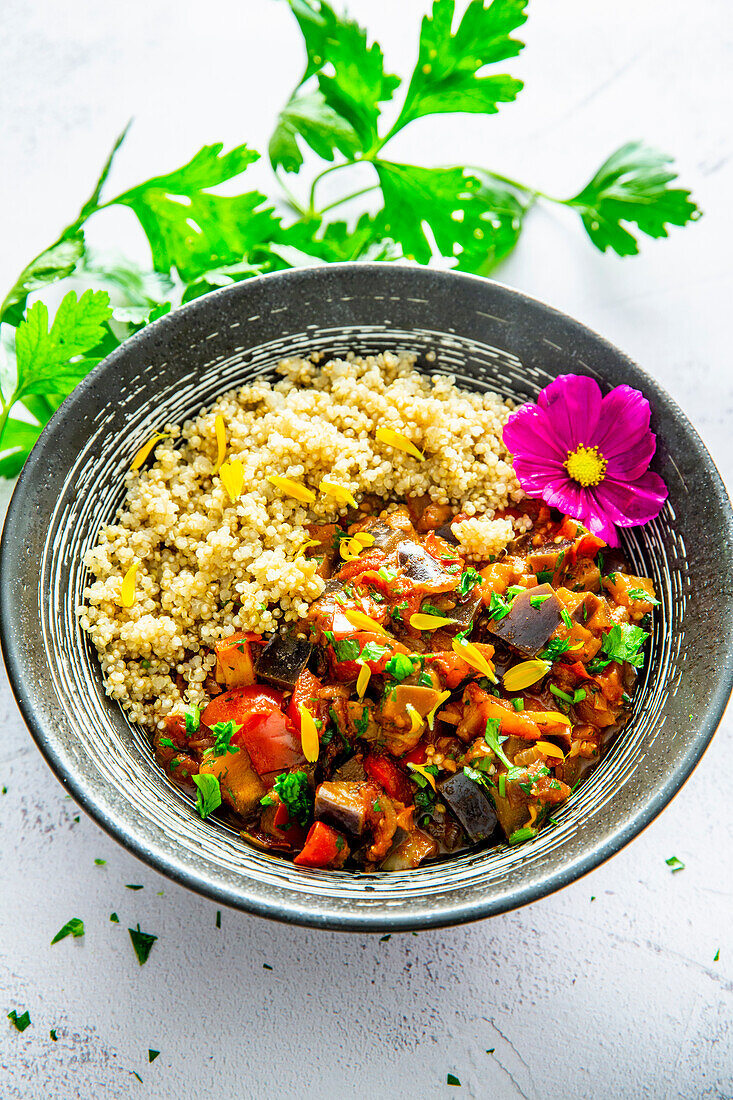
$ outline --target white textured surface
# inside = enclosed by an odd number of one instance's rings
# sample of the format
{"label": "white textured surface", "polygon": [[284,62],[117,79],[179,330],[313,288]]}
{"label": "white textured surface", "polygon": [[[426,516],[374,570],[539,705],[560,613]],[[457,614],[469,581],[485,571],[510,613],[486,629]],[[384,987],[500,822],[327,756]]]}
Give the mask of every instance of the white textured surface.
{"label": "white textured surface", "polygon": [[[446,1096],[561,1098],[733,1097],[733,972],[729,717],[690,781],[661,818],[616,858],[570,888],[525,910],[472,927],[379,939],[289,929],[225,910],[217,931],[213,905],[158,877],[106,837],[69,802],[30,741],[3,677],[0,687],[0,830],[0,1093],[1,1097],[92,1098]],[[524,94],[496,118],[424,120],[394,148],[396,158],[483,162],[553,192],[571,193],[621,141],[641,135],[674,152],[706,215],[698,225],[643,248],[643,256],[625,262],[594,252],[570,217],[555,210],[533,212],[520,247],[499,274],[503,280],[550,301],[607,335],[662,381],[696,424],[730,486],[733,467],[729,317],[732,290],[730,78],[733,30],[729,0],[700,0],[694,10],[680,0],[618,0],[612,5],[573,0],[534,1],[525,54],[511,68],[528,82]],[[0,285],[5,285],[78,209],[115,134],[131,114],[137,119],[111,185],[121,188],[181,162],[205,141],[248,142],[264,150],[273,117],[301,66],[298,40],[284,6],[263,0],[129,0],[124,4],[3,0],[0,46]],[[410,66],[422,0],[352,0],[351,11],[370,24],[396,69]],[[111,215],[98,237],[144,254],[125,214]],[[134,958],[126,928],[138,922],[160,937],[143,969]],[[73,914],[86,920],[87,936],[49,948],[51,936]],[[29,1007],[34,1025],[21,1035],[5,1026],[4,1013]],[[673,876],[663,861],[675,853],[687,869]],[[461,1078],[462,1091],[445,1086],[447,1071]],[[162,1050],[157,1062],[147,1066],[148,1047]],[[252,172],[264,184],[266,166]]]}

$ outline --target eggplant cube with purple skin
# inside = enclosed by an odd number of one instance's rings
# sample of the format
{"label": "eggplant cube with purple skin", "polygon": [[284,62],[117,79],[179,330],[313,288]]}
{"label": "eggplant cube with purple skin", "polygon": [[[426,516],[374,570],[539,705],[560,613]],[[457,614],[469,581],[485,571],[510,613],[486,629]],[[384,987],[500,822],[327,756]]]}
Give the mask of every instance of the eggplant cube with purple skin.
{"label": "eggplant cube with purple skin", "polygon": [[563,606],[550,584],[542,584],[517,594],[511,604],[509,612],[499,619],[493,619],[489,624],[489,628],[495,635],[527,657],[534,657],[545,647],[549,639],[562,621]]}

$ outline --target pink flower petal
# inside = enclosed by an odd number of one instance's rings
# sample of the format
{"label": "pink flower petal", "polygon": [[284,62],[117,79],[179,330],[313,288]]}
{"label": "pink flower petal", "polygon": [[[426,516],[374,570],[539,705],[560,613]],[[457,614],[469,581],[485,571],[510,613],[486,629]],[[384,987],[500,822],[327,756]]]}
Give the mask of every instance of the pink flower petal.
{"label": "pink flower petal", "polygon": [[514,470],[521,486],[525,491],[534,494],[543,492],[547,484],[557,479],[567,480],[567,474],[561,463],[535,459],[531,456],[523,457],[514,460]]}
{"label": "pink flower petal", "polygon": [[567,449],[555,434],[551,421],[546,412],[535,405],[528,404],[520,407],[512,414],[503,430],[503,441],[513,456],[530,457],[547,460],[553,458],[561,463],[566,459]]}
{"label": "pink flower petal", "polygon": [[607,460],[620,456],[633,444],[644,438],[649,431],[650,417],[651,413],[649,403],[641,392],[627,385],[619,385],[602,399],[597,432],[593,441]]}
{"label": "pink flower petal", "polygon": [[596,500],[605,513],[620,527],[629,527],[644,524],[658,515],[666,501],[668,493],[664,482],[659,475],[648,470],[644,475],[633,482],[623,483],[607,477],[595,490]]}
{"label": "pink flower petal", "polygon": [[576,449],[579,444],[590,445],[594,443],[599,420],[602,402],[601,390],[595,380],[587,376],[575,375],[560,375],[538,395],[538,406],[546,411],[558,439],[568,451]]}
{"label": "pink flower petal", "polygon": [[607,458],[607,477],[623,481],[636,481],[647,469],[656,449],[656,436],[647,430],[636,442],[627,442],[627,449],[617,455]]}

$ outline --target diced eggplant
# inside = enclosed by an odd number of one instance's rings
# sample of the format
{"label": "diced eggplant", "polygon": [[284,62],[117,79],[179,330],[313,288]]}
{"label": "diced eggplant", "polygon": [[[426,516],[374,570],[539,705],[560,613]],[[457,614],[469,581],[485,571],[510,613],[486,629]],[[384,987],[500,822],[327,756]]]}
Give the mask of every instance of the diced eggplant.
{"label": "diced eggplant", "polygon": [[416,829],[392,849],[381,865],[381,870],[396,871],[402,871],[416,868],[424,860],[438,853],[438,844],[431,836],[419,829]]}
{"label": "diced eggplant", "polygon": [[472,842],[482,841],[491,836],[497,826],[497,816],[489,796],[477,783],[462,772],[458,772],[438,784],[439,795],[446,802]]}
{"label": "diced eggplant", "polygon": [[605,607],[603,600],[593,592],[587,592],[571,615],[571,619],[585,626],[598,610]]}
{"label": "diced eggplant", "polygon": [[453,532],[451,526],[451,521],[436,530],[435,534],[440,537],[445,541],[453,545],[458,545],[459,541]]}
{"label": "diced eggplant", "polygon": [[527,564],[535,574],[548,571],[554,571],[562,564],[560,560],[574,544],[575,540],[565,540],[558,542],[551,542],[530,552],[527,556]]}
{"label": "diced eggplant", "polygon": [[398,548],[398,564],[403,570],[403,575],[411,581],[416,588],[434,592],[452,591],[456,586],[457,578],[453,575],[446,572],[441,565],[418,544],[411,541],[402,541]]}
{"label": "diced eggplant", "polygon": [[349,759],[336,770],[333,774],[333,780],[336,782],[346,781],[357,782],[366,782],[367,776],[364,767],[363,755],[357,754]]}
{"label": "diced eggplant", "polygon": [[388,553],[395,549],[403,540],[405,536],[404,531],[392,526],[387,522],[381,519],[374,522],[374,523],[363,528],[364,531],[372,536],[374,541],[370,548],[382,551]]}
{"label": "diced eggplant", "polygon": [[550,637],[562,621],[562,606],[550,584],[543,584],[522,592],[515,596],[508,614],[498,620],[492,620],[488,628],[506,643],[511,645],[525,656],[534,657],[544,648]]}
{"label": "diced eggplant", "polygon": [[453,620],[450,626],[444,628],[452,634],[465,630],[471,626],[478,612],[482,608],[483,602],[481,594],[474,590],[464,602],[458,604],[452,609],[443,613]]}
{"label": "diced eggplant", "polygon": [[263,680],[285,689],[292,689],[308,663],[313,649],[313,644],[309,639],[292,631],[285,634],[276,634],[261,651],[255,667],[255,672],[259,680]]}
{"label": "diced eggplant", "polygon": [[363,791],[364,784],[359,782],[340,781],[322,783],[316,791],[314,813],[315,819],[324,821],[328,824],[355,837],[361,837],[366,830],[368,823],[367,803]]}

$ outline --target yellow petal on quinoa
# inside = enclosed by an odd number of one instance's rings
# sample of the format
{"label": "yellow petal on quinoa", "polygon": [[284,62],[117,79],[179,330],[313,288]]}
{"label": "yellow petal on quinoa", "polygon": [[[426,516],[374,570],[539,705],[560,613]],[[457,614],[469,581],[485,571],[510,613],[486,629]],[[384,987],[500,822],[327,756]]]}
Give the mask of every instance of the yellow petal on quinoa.
{"label": "yellow petal on quinoa", "polygon": [[315,502],[316,498],[316,494],[301,483],[289,478],[277,475],[269,475],[267,479],[274,487],[278,489],[284,494],[292,497],[302,503],[310,504]]}
{"label": "yellow petal on quinoa", "polygon": [[348,504],[353,507],[357,507],[357,503],[349,489],[337,484],[324,480],[319,483],[319,491],[325,494],[334,497],[340,504]]}
{"label": "yellow petal on quinoa", "polygon": [[363,664],[361,668],[357,679],[356,686],[357,693],[360,699],[363,698],[371,676],[371,670],[368,664]]}
{"label": "yellow petal on quinoa", "polygon": [[452,643],[452,650],[468,664],[487,678],[495,684],[497,680],[493,666],[490,662],[473,643],[468,642],[464,639],[455,638]]}
{"label": "yellow petal on quinoa", "polygon": [[359,630],[370,631],[385,634],[387,633],[383,626],[376,621],[360,611],[348,608],[343,610],[343,614],[351,624]]}
{"label": "yellow petal on quinoa", "polygon": [[430,730],[433,730],[434,726],[434,721],[437,711],[450,696],[450,691],[446,690],[441,693],[434,706],[426,716],[427,723]]}
{"label": "yellow petal on quinoa", "polygon": [[135,471],[141,468],[158,442],[162,439],[166,437],[166,433],[157,432],[138,450],[131,463],[130,470]]}
{"label": "yellow petal on quinoa", "polygon": [[520,663],[508,669],[503,678],[503,686],[508,692],[520,691],[534,684],[544,677],[550,670],[551,664],[539,658],[535,658]]}
{"label": "yellow petal on quinoa", "polygon": [[535,742],[535,748],[544,754],[544,755],[552,757],[560,761],[564,761],[565,755],[559,747],[547,741],[540,740]]}
{"label": "yellow petal on quinoa", "polygon": [[220,478],[232,502],[234,502],[238,499],[242,492],[244,484],[244,467],[240,460],[234,459],[223,463],[219,471]]}
{"label": "yellow petal on quinoa", "polygon": [[410,733],[413,734],[423,727],[423,719],[413,705],[409,703],[406,705],[406,709],[411,721],[411,726]]}
{"label": "yellow petal on quinoa", "polygon": [[416,613],[410,616],[409,624],[416,630],[427,631],[435,630],[442,626],[448,626],[455,621],[450,618],[426,614]]}
{"label": "yellow petal on quinoa", "polygon": [[307,761],[312,763],[318,760],[320,745],[317,728],[314,719],[306,707],[302,703],[299,707],[299,711],[301,719],[301,747]]}
{"label": "yellow petal on quinoa", "polygon": [[423,765],[408,762],[408,768],[413,771],[416,772],[429,782],[433,789],[437,793],[435,778]]}
{"label": "yellow petal on quinoa", "polygon": [[214,475],[219,472],[221,466],[225,460],[227,442],[226,437],[226,430],[224,418],[220,413],[215,419],[215,428],[218,450],[216,463],[213,470]]}
{"label": "yellow petal on quinoa", "polygon": [[136,561],[129,567],[124,576],[121,585],[118,603],[120,607],[130,608],[134,605],[135,599],[135,593],[136,575],[140,562]]}
{"label": "yellow petal on quinoa", "polygon": [[391,429],[383,427],[379,427],[375,434],[377,440],[415,457],[420,461],[424,461],[425,457],[423,453],[405,436]]}
{"label": "yellow petal on quinoa", "polygon": [[306,540],[299,548],[295,555],[295,560],[301,558],[304,554],[306,550],[313,546],[319,545],[318,540]]}

